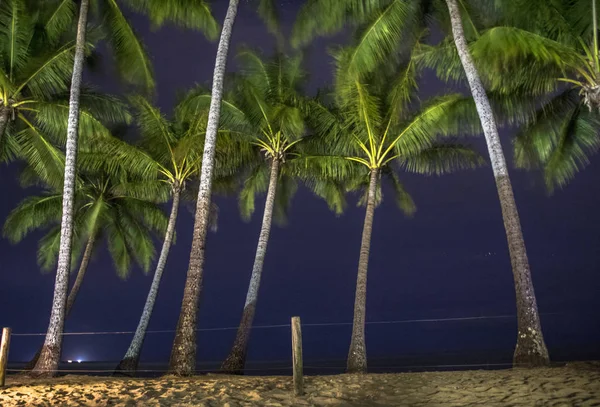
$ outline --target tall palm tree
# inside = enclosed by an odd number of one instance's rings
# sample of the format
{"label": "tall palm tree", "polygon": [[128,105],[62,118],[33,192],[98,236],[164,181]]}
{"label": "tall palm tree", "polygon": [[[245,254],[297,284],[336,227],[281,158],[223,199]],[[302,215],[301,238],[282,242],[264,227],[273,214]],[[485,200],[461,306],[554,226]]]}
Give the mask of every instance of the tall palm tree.
{"label": "tall palm tree", "polygon": [[450,15],[454,40],[461,61],[479,114],[491,161],[501,206],[515,283],[517,306],[518,330],[518,338],[513,360],[515,365],[536,366],[546,365],[549,361],[548,352],[543,338],[536,299],[534,292],[528,260],[517,208],[493,111],[477,69],[471,56],[463,30],[461,13],[456,0],[446,0]]}
{"label": "tall palm tree", "polygon": [[[248,219],[254,211],[256,195],[266,192],[265,208],[249,285],[240,323],[232,349],[222,366],[222,370],[229,373],[241,374],[244,370],[249,337],[255,313],[259,289],[273,217],[279,222],[284,222],[286,210],[298,187],[298,180],[305,181],[307,186],[320,195],[333,185],[308,171],[298,171],[304,168],[296,163],[303,159],[302,144],[305,134],[305,128],[301,101],[305,75],[300,57],[289,57],[280,53],[268,59],[251,50],[244,50],[238,53],[241,64],[240,73],[230,80],[229,91],[222,108],[224,113],[223,128],[255,150],[254,160],[246,165],[244,185],[240,193],[240,208],[244,218]],[[338,214],[342,210],[338,199],[329,203]]]}
{"label": "tall palm tree", "polygon": [[[134,184],[123,184],[113,177],[101,174],[79,177],[75,196],[73,225],[74,241],[74,248],[71,261],[72,265],[81,257],[76,278],[68,294],[65,310],[65,320],[69,316],[82,284],[90,261],[94,252],[101,240],[105,239],[117,273],[122,278],[127,278],[133,260],[147,272],[154,257],[153,232],[162,233],[166,226],[166,219],[159,206],[138,195]],[[9,215],[4,226],[4,235],[16,244],[32,232],[39,229],[48,231],[40,241],[38,252],[38,261],[43,271],[49,271],[55,267],[60,247],[60,229],[62,198],[59,189],[46,186],[42,195],[25,198]],[[29,365],[33,368],[41,353],[40,348]]]}
{"label": "tall palm tree", "polygon": [[[339,31],[346,23],[356,26],[358,31],[355,50],[349,57],[349,69],[358,74],[370,73],[385,60],[396,57],[413,44],[421,49],[420,39],[429,19],[436,18],[444,29],[448,23],[454,33],[459,22],[467,27],[461,34],[461,45],[466,46],[466,38],[475,40],[486,35],[480,32],[480,19],[486,27],[495,24],[494,13],[484,8],[491,3],[462,0],[449,5],[453,11],[448,22],[448,14],[437,1],[407,2],[400,0],[388,0],[380,2],[359,2],[359,6],[352,0],[322,2],[313,0],[306,4],[300,14],[294,33],[296,44],[303,44],[315,35],[321,35]],[[494,117],[488,100],[484,118],[481,108],[483,87],[479,87],[475,97],[482,122],[499,194],[510,253],[517,298],[518,332],[514,361],[518,365],[543,365],[548,363],[548,353],[543,339],[535,297],[519,219],[503,155],[499,141]],[[438,61],[438,73],[442,71],[449,80],[461,77],[457,70],[465,71],[468,64],[464,58],[466,50],[456,52],[457,44],[445,44],[435,56],[421,55],[421,59]],[[508,75],[499,74],[499,65],[492,62],[502,60],[502,56],[522,56],[517,52],[506,52],[507,49],[518,49],[519,41],[506,41],[501,43],[509,48],[501,50],[498,46],[494,55],[490,48],[483,49],[477,63],[488,64],[489,80],[504,83]],[[506,11],[514,6],[503,4],[508,2],[494,2],[493,5]],[[488,30],[488,46],[494,42],[496,31]],[[529,116],[527,112],[510,119],[520,121]],[[476,85],[469,79],[470,88],[474,94]],[[535,75],[536,69],[530,69],[531,77]],[[535,86],[546,85],[535,82]],[[476,67],[472,63],[468,69]],[[512,112],[516,111],[513,103]],[[508,106],[511,100],[505,101]],[[493,126],[496,130],[491,134]],[[316,16],[312,21],[310,16]],[[443,60],[445,65],[439,64]]]}
{"label": "tall palm tree", "polygon": [[[60,356],[70,261],[72,240],[72,223],[79,115],[79,102],[83,71],[84,48],[86,41],[87,20],[90,7],[90,0],[81,0],[79,12],[69,107],[69,116],[67,134],[65,171],[63,187],[63,216],[61,236],[61,248],[59,255],[53,302],[49,326],[43,350],[32,374],[36,376],[50,376],[55,375]],[[118,67],[125,79],[131,82],[142,81],[148,90],[152,89],[154,84],[149,61],[141,42],[136,36],[129,23],[114,0],[103,1],[103,25],[110,34],[109,39],[116,57]],[[210,9],[204,1],[162,1],[132,1],[132,4],[152,14],[155,23],[159,24],[171,19],[176,22],[187,21],[192,24],[200,24],[200,28],[210,34],[217,30],[210,13]],[[199,12],[204,18],[192,20],[187,20],[187,17],[196,17]]]}
{"label": "tall palm tree", "polygon": [[374,214],[375,210],[382,198],[381,183],[386,179],[393,189],[397,203],[403,212],[410,215],[415,211],[415,204],[402,185],[398,174],[399,170],[420,174],[442,174],[461,169],[474,168],[483,164],[483,160],[476,152],[460,144],[439,142],[438,137],[461,133],[465,129],[463,112],[470,102],[459,95],[452,95],[428,101],[414,114],[409,107],[415,102],[417,86],[414,65],[410,62],[397,65],[387,73],[382,72],[359,79],[348,67],[352,60],[355,48],[347,48],[336,53],[337,68],[334,106],[329,107],[321,102],[315,101],[309,105],[309,119],[311,125],[325,140],[315,146],[317,154],[305,160],[322,167],[325,172],[344,174],[346,189],[350,191],[362,191],[361,203],[366,209],[360,251],[355,299],[352,336],[347,363],[347,371],[353,373],[364,373],[367,369],[365,334],[367,274]]}
{"label": "tall palm tree", "polygon": [[[76,42],[67,32],[61,41],[52,41],[39,33],[38,27],[45,27],[52,24],[52,18],[46,15],[53,11],[58,15],[58,10],[45,2],[41,12],[28,8],[23,0],[8,0],[0,4],[0,42],[3,48],[0,57],[0,159],[5,160],[19,159],[27,161],[29,166],[48,182],[57,181],[62,185],[62,175],[64,160],[57,148],[64,145],[66,120],[69,107],[65,94],[68,90]],[[98,135],[109,133],[99,121],[106,123],[126,122],[128,118],[123,106],[113,98],[84,88],[82,96],[82,116],[80,125],[83,131]],[[86,46],[87,53],[94,48],[89,40]]]}
{"label": "tall palm tree", "polygon": [[[224,79],[231,36],[240,0],[230,0],[223,25],[217,52],[212,84],[212,90],[204,148],[196,208],[192,244],[188,269],[181,307],[169,364],[169,372],[178,375],[193,375],[195,368],[196,360],[196,338],[198,303],[202,286],[203,270],[205,255],[205,247],[213,178],[215,149],[220,118]],[[258,0],[258,12],[272,30],[277,28],[277,14],[274,0]]]}
{"label": "tall palm tree", "polygon": [[[162,201],[171,199],[171,209],[162,247],[148,295],[137,328],[127,351],[116,369],[117,374],[133,374],[137,369],[143,343],[156,300],[170,249],[174,241],[176,223],[182,199],[191,197],[189,183],[195,181],[201,166],[201,154],[206,126],[205,106],[209,98],[198,97],[195,92],[191,93],[175,107],[175,116],[171,119],[166,117],[144,97],[138,96],[130,98],[131,103],[137,113],[136,120],[142,138],[138,146],[131,146],[111,139],[103,149],[111,156],[110,160],[100,158],[100,166],[132,168],[142,176],[143,182],[135,181],[130,184],[141,197],[151,194]],[[217,192],[227,193],[233,188],[233,176],[243,158],[242,154],[232,154],[234,149],[239,153],[240,149],[229,144],[227,139],[220,139],[217,145],[217,154],[215,188]],[[210,218],[213,228],[216,228],[217,209],[213,203],[211,210],[212,214]]]}

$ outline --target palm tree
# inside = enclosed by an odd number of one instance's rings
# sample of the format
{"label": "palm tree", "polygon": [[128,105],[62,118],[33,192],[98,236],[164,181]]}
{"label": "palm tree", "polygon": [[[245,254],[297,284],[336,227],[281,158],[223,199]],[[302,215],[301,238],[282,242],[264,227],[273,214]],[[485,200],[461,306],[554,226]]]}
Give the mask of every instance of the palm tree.
{"label": "palm tree", "polygon": [[[117,273],[122,278],[127,278],[133,259],[147,273],[154,255],[154,247],[152,239],[152,232],[162,233],[166,226],[166,217],[157,205],[136,194],[135,184],[122,183],[112,177],[101,174],[81,177],[78,182],[75,200],[73,225],[74,239],[74,248],[71,261],[72,265],[81,257],[78,272],[67,298],[65,310],[65,320],[69,316],[94,252],[101,240],[105,239]],[[9,215],[4,226],[4,236],[16,244],[32,232],[39,229],[48,231],[40,241],[38,252],[38,261],[43,271],[49,271],[55,267],[60,247],[61,195],[58,189],[47,186],[41,195],[25,198]],[[41,353],[41,348],[29,365],[34,367]]]}
{"label": "palm tree", "polygon": [[[25,6],[22,0],[8,0],[0,5],[0,42],[3,48],[0,59],[0,154],[2,160],[22,159],[47,182],[58,181],[62,186],[62,174],[64,159],[58,150],[59,146],[64,145],[64,133],[69,106],[64,94],[68,90],[76,42],[68,35],[60,42],[50,40],[39,33],[37,26],[45,27],[54,24],[46,12],[55,11],[54,16],[59,12],[49,4],[44,3],[43,12],[35,12]],[[81,127],[83,131],[99,135],[108,133],[102,124],[126,122],[129,118],[121,103],[111,97],[84,88],[82,96],[82,108]],[[88,53],[94,47],[89,41],[86,46]]]}
{"label": "palm tree", "polygon": [[[136,330],[128,350],[116,369],[116,373],[132,374],[137,370],[143,343],[156,300],[161,280],[166,264],[170,248],[174,241],[175,229],[181,200],[190,194],[189,182],[195,180],[201,167],[201,154],[206,123],[205,105],[208,98],[198,97],[195,92],[191,92],[175,109],[175,115],[171,121],[167,118],[143,96],[137,96],[130,98],[131,103],[137,113],[136,120],[142,139],[139,147],[132,146],[112,140],[103,148],[110,154],[111,160],[101,159],[99,165],[117,166],[141,171],[144,182],[134,182],[130,185],[143,197],[149,193],[157,197],[170,196],[171,209],[162,247],[148,295]],[[234,147],[226,144],[228,139],[220,139],[217,148],[217,162],[215,185],[217,192],[228,192],[232,187],[232,177],[244,156],[231,154]],[[213,203],[211,210],[212,227],[216,229],[216,218],[217,210]],[[234,148],[238,153],[240,148]]]}
{"label": "palm tree", "polygon": [[364,373],[367,369],[365,334],[367,273],[374,214],[382,198],[381,182],[386,179],[393,189],[397,203],[404,214],[411,215],[415,210],[415,204],[402,185],[398,174],[400,170],[420,174],[442,174],[461,169],[474,168],[483,164],[483,160],[476,152],[460,144],[439,142],[437,137],[463,133],[465,129],[463,112],[470,102],[459,95],[452,95],[426,102],[417,113],[411,113],[409,106],[415,102],[417,86],[413,63],[394,64],[393,69],[359,79],[348,67],[355,52],[355,48],[347,48],[336,53],[337,69],[334,106],[330,107],[316,100],[309,105],[308,115],[311,126],[325,139],[315,151],[318,153],[306,160],[333,174],[340,174],[344,178],[347,191],[362,191],[362,196],[359,203],[366,206],[358,268],[352,336],[347,363],[347,371],[353,373]]}
{"label": "palm tree", "polygon": [[[244,218],[248,220],[254,211],[256,195],[266,192],[266,200],[260,232],[245,303],[234,344],[221,369],[225,372],[239,374],[243,373],[250,333],[255,313],[259,289],[273,217],[281,223],[285,220],[286,210],[298,187],[298,180],[309,181],[305,184],[320,196],[331,185],[325,180],[319,178],[319,174],[311,174],[296,163],[303,158],[301,146],[304,140],[305,128],[301,107],[302,87],[305,77],[300,56],[292,58],[280,53],[268,59],[251,50],[243,50],[237,54],[241,62],[240,74],[230,79],[230,90],[223,104],[223,127],[249,147],[254,149],[254,160],[246,165],[244,185],[240,193],[240,208]],[[343,208],[334,199],[329,205],[339,214]]]}
{"label": "palm tree", "polygon": [[[79,102],[83,70],[84,48],[86,41],[87,20],[90,4],[89,0],[81,0],[79,12],[69,107],[69,116],[67,134],[65,170],[63,188],[63,216],[61,236],[61,247],[59,255],[53,302],[49,326],[44,346],[38,362],[32,372],[36,376],[53,376],[56,372],[61,350],[65,303],[68,284],[69,266],[71,254],[73,205],[79,116]],[[114,0],[103,2],[103,25],[110,34],[109,39],[116,57],[119,69],[124,78],[131,82],[142,81],[148,90],[152,89],[154,84],[151,73],[149,60],[139,40]],[[188,21],[192,24],[200,24],[200,28],[206,31],[209,35],[217,29],[210,14],[210,9],[204,1],[186,2],[165,1],[161,2],[152,1],[132,3],[152,14],[155,23],[159,24],[167,20],[172,20],[177,22]],[[194,20],[185,20],[189,16],[196,17],[198,12],[205,17]]]}
{"label": "palm tree", "polygon": [[[335,2],[309,1],[299,15],[294,37],[297,44],[303,44],[316,34],[326,34],[339,31],[346,22],[358,27],[357,47],[349,57],[349,69],[358,74],[364,74],[372,71],[386,59],[395,58],[414,43],[418,49],[423,47],[420,43],[421,35],[428,19],[434,17],[444,25],[449,16],[434,2],[405,2],[401,0],[394,0],[364,4],[360,7],[350,0]],[[467,75],[482,123],[498,188],[511,259],[517,297],[518,333],[514,359],[516,365],[545,365],[548,361],[548,353],[544,342],[520,223],[504,158],[499,140],[494,117],[489,102],[481,102],[487,97],[482,86],[478,87],[472,80],[475,67],[471,62]],[[462,26],[464,20],[468,29],[467,35],[470,40],[485,37],[479,31],[477,16],[484,20],[493,20],[494,13],[485,13],[485,2],[460,1],[460,6],[454,0],[449,6],[454,13],[450,13],[450,23],[456,44],[458,23]],[[459,40],[464,48],[456,53],[458,43],[450,48],[446,42],[436,55],[420,55],[421,59],[433,65],[428,59],[438,62],[438,73],[442,71],[446,79],[458,79],[457,69],[466,70],[468,64],[464,57],[468,56],[465,33],[461,32]],[[489,64],[489,81],[507,82],[506,75],[499,74],[500,65],[494,62],[501,61],[503,56],[509,57],[514,56],[522,62],[520,52],[506,52],[507,49],[518,49],[519,41],[496,42],[509,48],[496,48],[495,55],[489,46],[497,39],[497,31],[489,29],[486,44],[489,48],[482,48],[477,63]],[[527,66],[531,78],[538,71]],[[512,8],[513,4],[507,6],[496,2],[495,7]],[[487,105],[484,117],[482,109],[482,103]],[[511,120],[523,120],[523,117],[513,118]],[[531,86],[544,86],[543,82]],[[495,22],[484,21],[489,26]],[[310,16],[317,16],[311,22]],[[555,53],[545,57],[553,58]],[[527,117],[528,113],[518,115]],[[510,106],[511,101],[504,101]],[[444,65],[439,64],[443,59]]]}
{"label": "palm tree", "polygon": [[450,14],[454,39],[459,56],[466,74],[471,91],[479,114],[491,161],[501,206],[515,283],[517,302],[518,338],[513,360],[515,365],[534,366],[542,366],[549,363],[548,352],[543,338],[537,305],[524,241],[518,213],[494,114],[482,82],[469,50],[462,26],[462,19],[457,0],[446,0]]}
{"label": "palm tree", "polygon": [[[212,84],[212,90],[204,148],[194,223],[193,237],[189,264],[180,313],[177,326],[169,364],[169,372],[178,375],[193,375],[195,368],[196,360],[196,336],[198,303],[202,286],[203,268],[205,256],[205,248],[211,197],[215,150],[220,117],[225,72],[231,36],[240,0],[230,0],[223,26],[217,52]],[[267,22],[267,26],[272,30],[278,30],[276,8],[273,0],[258,0],[258,14]]]}

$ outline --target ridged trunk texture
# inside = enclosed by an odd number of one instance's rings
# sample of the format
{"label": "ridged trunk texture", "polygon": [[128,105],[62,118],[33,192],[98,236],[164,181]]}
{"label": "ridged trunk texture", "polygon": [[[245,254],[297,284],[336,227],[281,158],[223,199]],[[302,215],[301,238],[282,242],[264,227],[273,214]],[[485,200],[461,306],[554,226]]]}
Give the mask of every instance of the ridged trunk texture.
{"label": "ridged trunk texture", "polygon": [[353,325],[351,342],[347,362],[347,373],[366,373],[367,369],[367,362],[365,338],[366,303],[367,287],[367,275],[374,215],[376,191],[379,175],[379,170],[371,170],[369,187],[365,217],[362,236],[359,260],[355,299]]}
{"label": "ridged trunk texture", "polygon": [[2,147],[4,143],[4,139],[9,120],[10,116],[10,108],[9,108],[5,106],[0,106],[0,147]]}
{"label": "ridged trunk texture", "polygon": [[92,234],[88,239],[80,265],[77,275],[76,279],[69,293],[66,304],[65,319],[69,316],[76,298],[81,287],[84,278],[93,252],[95,241],[95,234]]}
{"label": "ridged trunk texture", "polygon": [[71,87],[70,96],[66,148],[65,170],[64,179],[60,246],[52,307],[48,329],[41,354],[31,374],[38,377],[50,377],[56,375],[61,353],[71,257],[72,245],[74,192],[76,173],[77,145],[78,135],[80,90],[82,80],[87,20],[89,5],[89,0],[81,0]]}
{"label": "ridged trunk texture", "polygon": [[[88,265],[92,255],[95,242],[95,235],[91,235],[87,242],[86,246],[78,271],[76,279],[68,294],[65,312],[65,322],[69,316],[78,293],[80,289],[87,270]],[[43,349],[42,345],[38,350],[32,359],[27,364],[24,369],[27,370],[32,370],[37,363]]]}
{"label": "ridged trunk texture", "polygon": [[230,0],[223,26],[217,52],[212,87],[212,94],[205,140],[199,190],[196,207],[195,219],[191,252],[181,309],[171,354],[169,366],[169,373],[179,375],[191,375],[195,372],[196,358],[196,335],[199,298],[201,292],[207,230],[209,226],[209,219],[216,140],[219,123],[223,91],[223,85],[230,40],[237,12],[239,0]]}
{"label": "ridged trunk texture", "polygon": [[139,362],[142,346],[157,297],[162,277],[166,264],[169,252],[172,245],[177,219],[180,200],[181,189],[179,185],[175,185],[173,189],[172,206],[168,224],[163,244],[153,279],[142,314],[132,341],[124,357],[116,368],[115,374],[133,375],[137,369]]}
{"label": "ridged trunk texture", "polygon": [[453,34],[455,43],[471,89],[483,129],[487,144],[500,202],[510,255],[515,285],[518,323],[518,337],[513,362],[515,366],[532,367],[549,365],[549,355],[543,337],[531,274],[517,208],[496,123],[490,103],[468,48],[464,35],[459,7],[456,0],[446,0],[450,13]]}
{"label": "ridged trunk texture", "polygon": [[241,320],[232,349],[220,369],[224,372],[234,374],[243,374],[246,360],[246,355],[250,333],[255,313],[258,294],[267,248],[271,227],[279,173],[280,162],[276,159],[273,159],[271,166],[270,180],[265,205],[261,229],[259,237],[249,286]]}

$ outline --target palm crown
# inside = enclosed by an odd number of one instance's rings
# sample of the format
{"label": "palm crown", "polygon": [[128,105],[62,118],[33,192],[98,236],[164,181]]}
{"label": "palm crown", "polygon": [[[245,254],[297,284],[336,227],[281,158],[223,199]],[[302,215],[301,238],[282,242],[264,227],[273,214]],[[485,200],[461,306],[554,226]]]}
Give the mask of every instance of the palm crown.
{"label": "palm crown", "polygon": [[479,128],[472,118],[473,107],[469,100],[459,95],[451,95],[428,101],[415,114],[414,109],[417,89],[416,72],[412,61],[392,64],[386,71],[360,78],[346,68],[354,52],[352,48],[339,50],[336,55],[337,65],[336,84],[333,95],[334,105],[328,106],[318,99],[307,104],[310,126],[322,137],[320,141],[311,145],[310,149],[314,155],[307,158],[306,163],[312,162],[323,171],[340,180],[345,180],[347,189],[352,190],[361,189],[366,192],[369,181],[369,175],[373,170],[391,181],[400,208],[410,215],[414,210],[414,204],[398,179],[395,168],[419,174],[441,174],[459,169],[476,167],[483,163],[482,158],[471,149],[460,144],[439,142],[439,136],[449,136],[475,132]]}
{"label": "palm crown", "polygon": [[[156,204],[131,196],[123,185],[116,180],[105,176],[84,176],[81,180],[76,196],[74,244],[73,261],[77,259],[86,243],[91,237],[96,243],[104,236],[118,275],[124,278],[128,275],[133,260],[147,272],[154,257],[154,246],[151,233],[162,233],[166,226],[166,219],[163,212]],[[7,219],[4,228],[4,234],[14,242],[18,242],[31,232],[37,229],[48,230],[40,242],[38,253],[38,261],[43,270],[51,270],[55,265],[59,248],[62,195],[49,188],[42,195],[27,198],[14,209]]]}
{"label": "palm crown", "polygon": [[[60,182],[64,162],[57,146],[64,144],[68,111],[68,92],[74,57],[75,41],[69,34],[60,42],[54,42],[39,33],[40,28],[55,24],[52,16],[48,16],[46,12],[54,10],[56,15],[61,9],[45,5],[43,12],[34,13],[23,0],[9,0],[0,4],[0,35],[3,51],[0,55],[0,139],[2,143],[2,155],[4,159],[19,158],[25,159],[34,171],[47,182]],[[105,125],[129,121],[128,113],[115,98],[86,89],[82,94],[82,109],[80,121],[80,130],[85,135],[84,144],[87,139],[110,134]],[[87,43],[88,52],[92,49],[92,43]]]}

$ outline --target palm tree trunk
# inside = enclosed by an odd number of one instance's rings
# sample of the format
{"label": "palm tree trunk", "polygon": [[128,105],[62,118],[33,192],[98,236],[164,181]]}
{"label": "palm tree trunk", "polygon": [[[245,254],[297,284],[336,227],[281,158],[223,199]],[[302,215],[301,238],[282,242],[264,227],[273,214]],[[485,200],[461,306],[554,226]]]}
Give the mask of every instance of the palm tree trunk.
{"label": "palm tree trunk", "polygon": [[519,217],[494,115],[482,83],[472,58],[469,52],[462,26],[460,11],[456,0],[446,0],[449,9],[455,43],[467,77],[485,135],[499,197],[509,249],[515,285],[518,323],[518,337],[513,362],[517,366],[543,366],[549,363],[548,352],[543,337],[529,265]]}
{"label": "palm tree trunk", "polygon": [[205,140],[199,190],[197,201],[191,253],[181,309],[171,354],[169,369],[170,373],[178,375],[191,375],[195,372],[196,356],[196,334],[199,299],[202,286],[202,278],[205,253],[206,236],[209,225],[209,219],[216,140],[219,123],[223,90],[223,84],[230,40],[237,11],[239,0],[230,0],[223,26],[217,52],[212,88],[212,94]]}
{"label": "palm tree trunk", "polygon": [[149,323],[157,297],[160,284],[172,243],[177,219],[180,200],[181,189],[178,184],[173,187],[173,198],[171,212],[163,244],[153,279],[142,314],[132,341],[124,357],[116,368],[115,374],[133,374],[137,369],[144,340]]}
{"label": "palm tree trunk", "polygon": [[76,163],[79,115],[79,107],[80,91],[82,80],[87,20],[89,5],[89,0],[81,0],[71,87],[66,147],[66,154],[63,193],[63,205],[61,227],[61,237],[53,301],[48,330],[40,357],[31,375],[50,377],[55,375],[60,361],[65,315],[72,246],[73,217],[74,192],[76,176]]}
{"label": "palm tree trunk", "polygon": [[347,364],[347,373],[366,373],[367,369],[367,362],[365,338],[366,303],[367,285],[367,274],[374,214],[375,206],[376,188],[378,183],[379,171],[375,169],[371,170],[369,187],[366,210],[361,243],[355,299],[352,335]]}
{"label": "palm tree trunk", "polygon": [[[69,293],[66,304],[65,315],[65,320],[68,318],[86,273],[89,262],[92,254],[95,241],[95,236],[93,233],[89,238],[80,264],[76,279]],[[29,363],[28,362],[24,370],[30,370],[34,368],[40,357],[43,347],[42,345]]]}
{"label": "palm tree trunk", "polygon": [[245,365],[247,348],[251,329],[255,313],[258,294],[263,267],[271,228],[280,164],[279,160],[273,159],[271,166],[270,180],[265,205],[262,224],[249,286],[241,320],[232,349],[223,364],[221,370],[227,373],[238,374],[243,374]]}
{"label": "palm tree trunk", "polygon": [[[4,142],[4,139],[10,115],[10,110],[9,108],[5,106],[1,106],[0,109],[0,147],[2,147]],[[1,155],[1,151],[0,149],[0,153]]]}
{"label": "palm tree trunk", "polygon": [[95,235],[93,232],[88,239],[80,265],[76,279],[69,293],[66,304],[65,319],[69,316],[76,298],[80,289],[88,267],[88,265],[92,255],[95,242]]}

